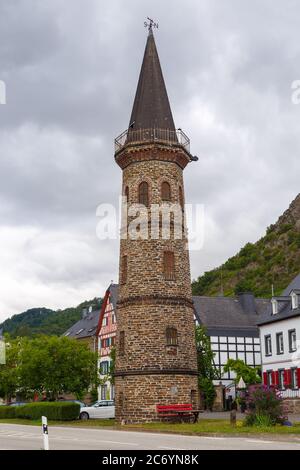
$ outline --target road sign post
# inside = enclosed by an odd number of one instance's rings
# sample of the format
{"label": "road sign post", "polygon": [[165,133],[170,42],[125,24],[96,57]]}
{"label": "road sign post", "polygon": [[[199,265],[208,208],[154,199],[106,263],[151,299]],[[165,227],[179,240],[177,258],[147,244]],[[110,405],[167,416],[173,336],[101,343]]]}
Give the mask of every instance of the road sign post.
{"label": "road sign post", "polygon": [[44,446],[44,450],[49,450],[49,439],[48,430],[47,417],[43,416],[42,417],[42,426],[43,436]]}

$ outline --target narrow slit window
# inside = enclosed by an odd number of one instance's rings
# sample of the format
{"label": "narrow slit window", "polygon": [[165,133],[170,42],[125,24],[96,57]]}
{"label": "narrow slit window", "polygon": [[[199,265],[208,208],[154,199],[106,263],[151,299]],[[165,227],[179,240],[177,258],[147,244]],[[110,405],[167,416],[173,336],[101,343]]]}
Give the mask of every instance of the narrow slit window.
{"label": "narrow slit window", "polygon": [[170,251],[166,251],[165,253],[164,251],[164,276],[166,280],[175,280],[175,263],[174,252]]}
{"label": "narrow slit window", "polygon": [[171,201],[171,188],[169,183],[168,182],[164,182],[162,183],[161,192],[162,200],[165,201]]}
{"label": "narrow slit window", "polygon": [[172,327],[168,327],[166,330],[166,342],[167,346],[177,346],[178,344],[178,336],[177,329]]}
{"label": "narrow slit window", "polygon": [[180,185],[179,190],[179,202],[182,208],[183,210],[184,208],[184,199],[182,187]]}
{"label": "narrow slit window", "polygon": [[121,283],[124,284],[127,282],[127,278],[128,264],[128,260],[127,255],[124,255],[122,258],[122,262],[121,267],[122,265],[121,279]]}

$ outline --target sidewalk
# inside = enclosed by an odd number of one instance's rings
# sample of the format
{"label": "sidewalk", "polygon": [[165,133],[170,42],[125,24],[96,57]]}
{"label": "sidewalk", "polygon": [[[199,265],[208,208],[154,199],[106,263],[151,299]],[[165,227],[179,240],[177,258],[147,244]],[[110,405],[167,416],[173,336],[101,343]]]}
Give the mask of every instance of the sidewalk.
{"label": "sidewalk", "polygon": [[[213,412],[205,411],[204,413],[200,413],[199,418],[200,420],[203,419],[228,420],[229,422],[230,418],[230,412]],[[290,414],[288,419],[292,422],[300,422],[300,414]],[[244,419],[245,415],[241,413],[237,412],[237,419],[240,420]]]}

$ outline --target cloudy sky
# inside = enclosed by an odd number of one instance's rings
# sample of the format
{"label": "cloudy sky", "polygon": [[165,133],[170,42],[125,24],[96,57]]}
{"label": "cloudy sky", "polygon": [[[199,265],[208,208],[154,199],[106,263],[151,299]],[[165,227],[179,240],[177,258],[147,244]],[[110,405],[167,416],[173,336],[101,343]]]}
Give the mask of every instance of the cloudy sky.
{"label": "cloudy sky", "polygon": [[300,142],[300,106],[291,103],[291,83],[300,78],[300,37],[299,28],[300,4],[298,0],[275,1],[271,0],[109,0],[0,0],[0,78],[7,86],[7,104],[0,107],[0,320],[31,307],[44,306],[54,308],[72,306],[95,296],[101,296],[111,280],[117,281],[119,241],[101,241],[96,236],[96,207],[103,202],[117,204],[121,183],[121,172],[114,162],[113,140],[128,124],[146,39],[145,18],[150,16],[159,21],[159,29],[155,34],[176,126],[184,129],[190,137],[192,152],[199,156],[199,162],[189,165],[185,172],[186,200],[191,203],[205,204],[205,236],[203,249],[191,252],[192,277],[197,276],[223,262],[249,241],[255,241],[263,235],[267,226],[273,223],[299,192]]}

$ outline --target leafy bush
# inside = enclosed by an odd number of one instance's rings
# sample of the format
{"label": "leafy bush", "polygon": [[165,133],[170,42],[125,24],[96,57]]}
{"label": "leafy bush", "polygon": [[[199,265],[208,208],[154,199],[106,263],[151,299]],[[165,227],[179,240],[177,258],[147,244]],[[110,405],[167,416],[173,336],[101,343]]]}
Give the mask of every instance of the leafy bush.
{"label": "leafy bush", "polygon": [[78,418],[80,410],[80,406],[78,403],[68,402],[39,402],[35,403],[32,403],[17,407],[15,411],[15,418],[30,419],[34,420],[39,419],[43,416],[45,416],[50,420],[74,420]]}
{"label": "leafy bush", "polygon": [[0,406],[0,419],[8,419],[15,418],[15,412],[16,408],[13,406]]}
{"label": "leafy bush", "polygon": [[249,279],[241,279],[236,285],[234,291],[236,295],[237,295],[244,292],[254,292],[255,288],[254,283]]}
{"label": "leafy bush", "polygon": [[252,367],[246,364],[243,360],[239,359],[228,359],[227,363],[224,366],[223,370],[225,373],[230,372],[234,372],[236,377],[235,382],[238,383],[242,377],[246,385],[251,385],[261,383],[261,377],[260,375],[261,371],[261,367]]}
{"label": "leafy bush", "polygon": [[215,353],[212,351],[211,346],[210,339],[207,334],[205,327],[198,325],[196,328],[195,333],[197,348],[198,376],[198,382],[201,393],[203,397],[204,404],[206,409],[212,409],[216,394],[215,388],[212,380],[220,379],[220,375],[217,369],[214,364],[214,359]]}
{"label": "leafy bush", "polygon": [[293,224],[291,223],[288,223],[284,224],[280,226],[279,225],[278,232],[280,235],[287,232],[292,229],[293,229]]}
{"label": "leafy bush", "polygon": [[273,426],[277,424],[281,424],[287,419],[284,415],[285,412],[282,398],[280,392],[273,387],[259,384],[250,386],[248,390],[248,396],[246,402],[247,408],[247,415],[245,421],[245,425],[252,426],[254,425],[259,426]]}

